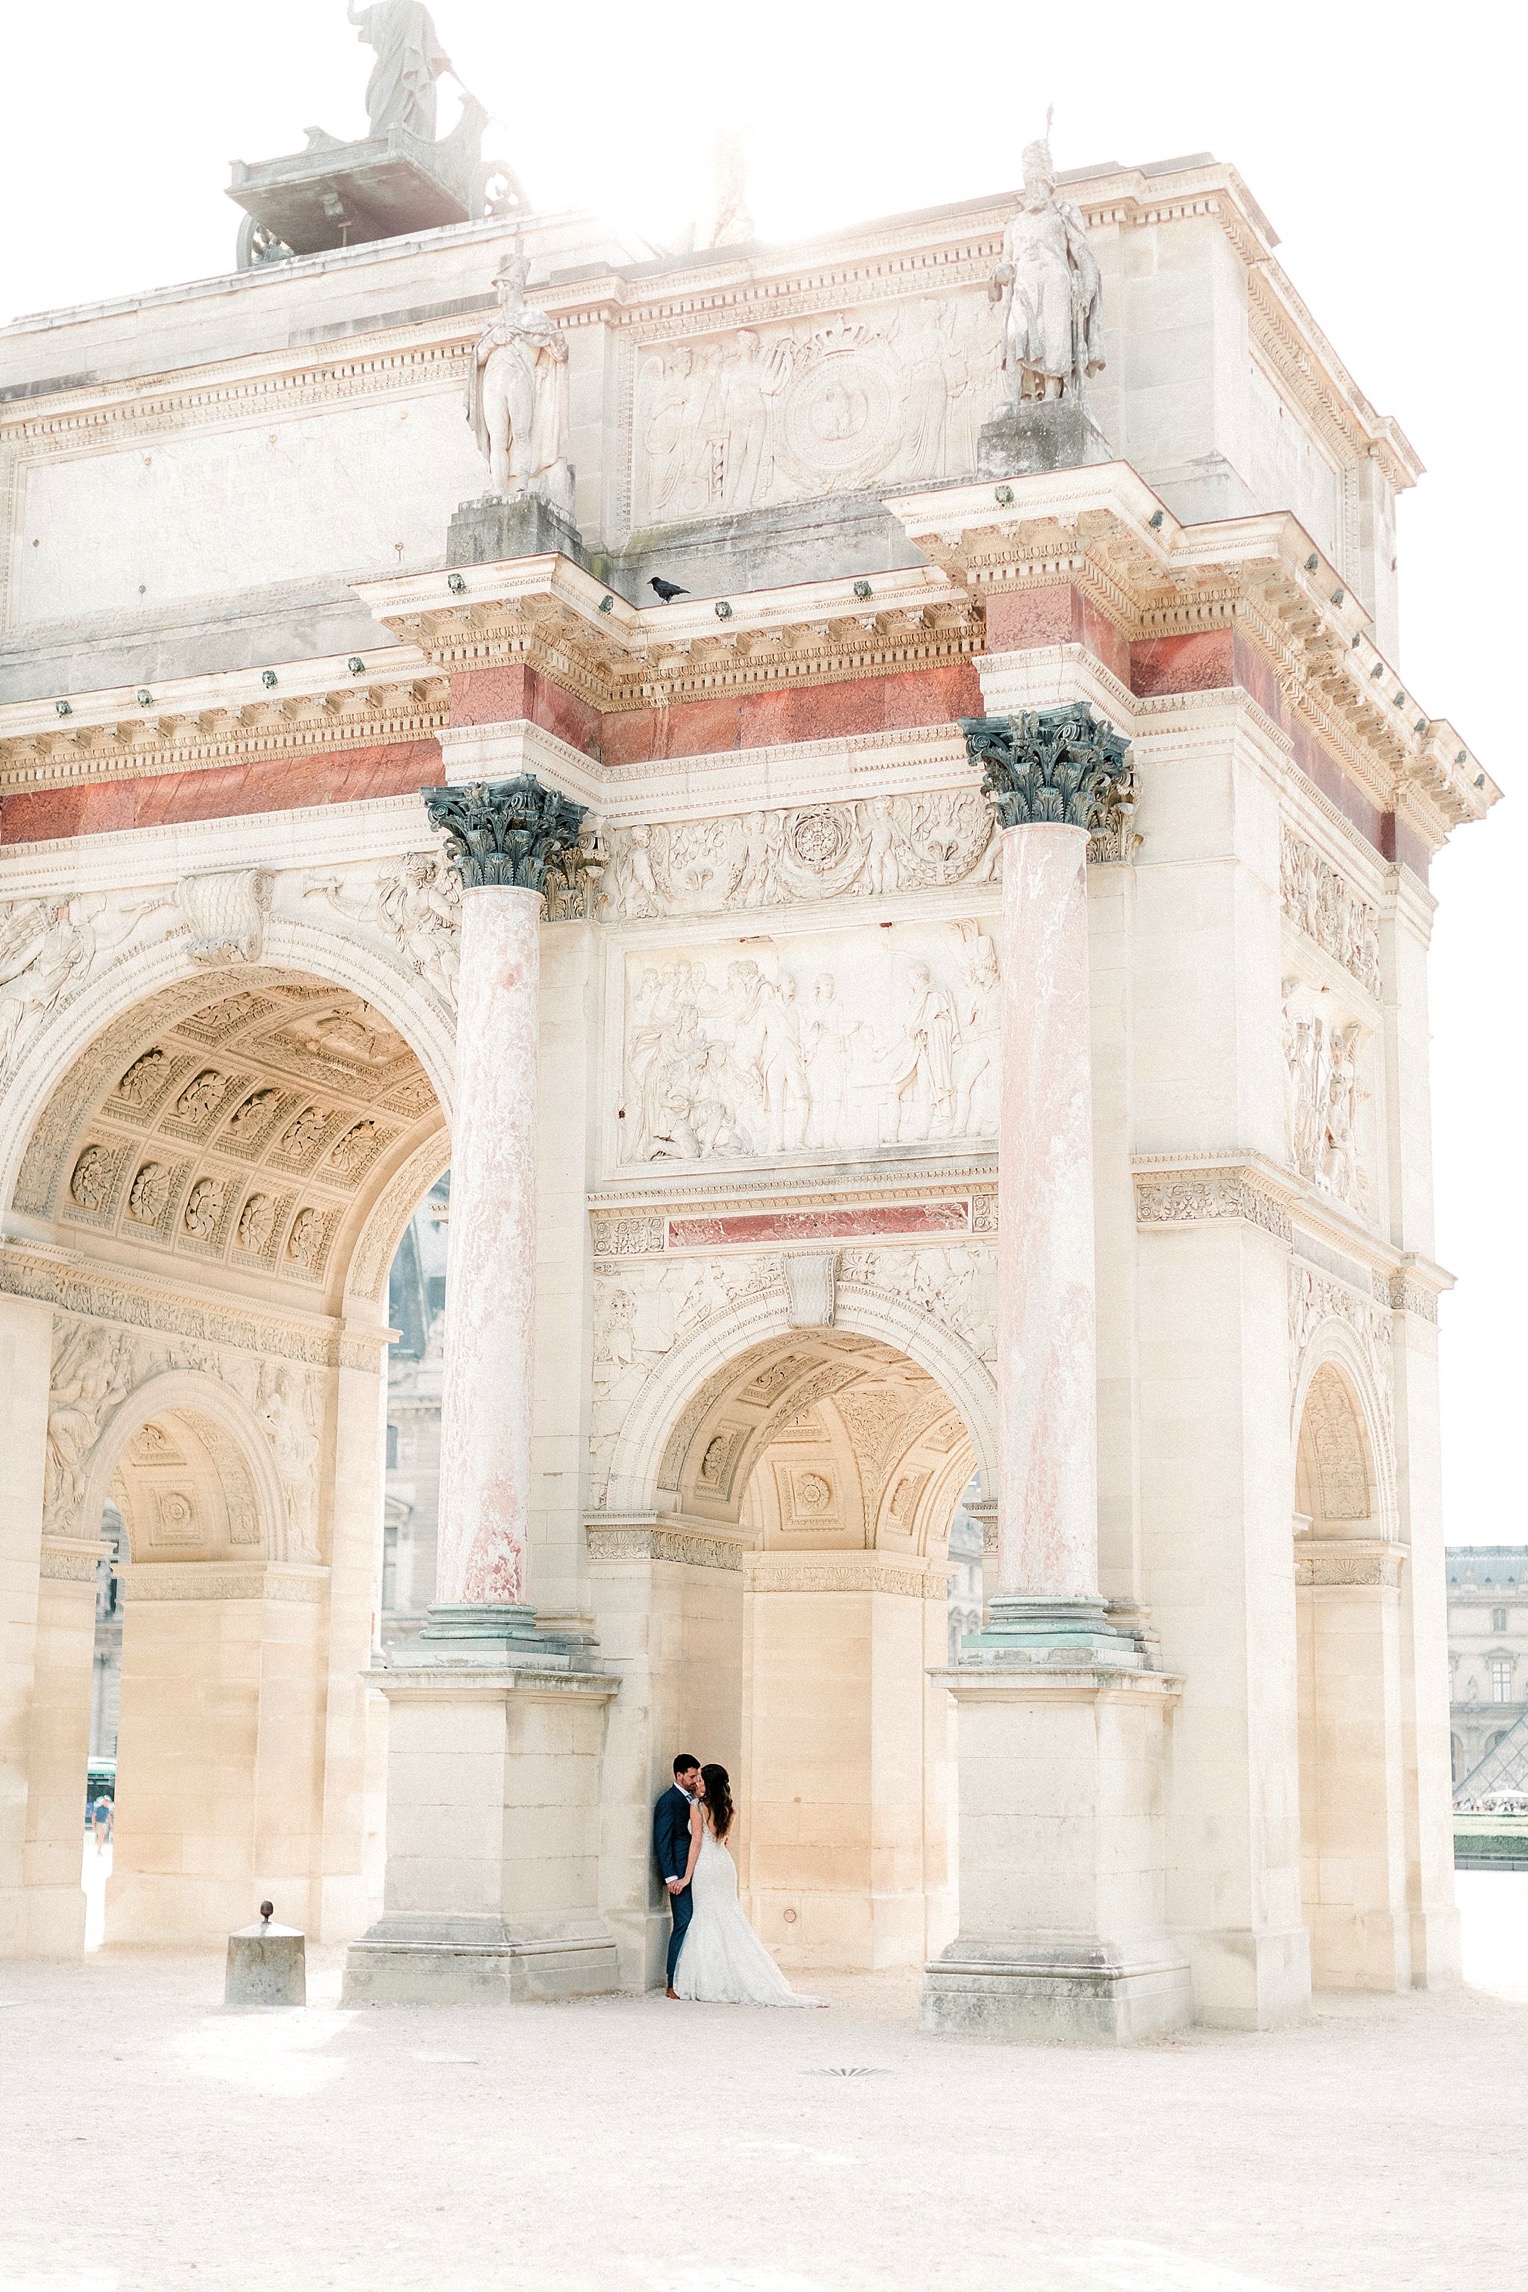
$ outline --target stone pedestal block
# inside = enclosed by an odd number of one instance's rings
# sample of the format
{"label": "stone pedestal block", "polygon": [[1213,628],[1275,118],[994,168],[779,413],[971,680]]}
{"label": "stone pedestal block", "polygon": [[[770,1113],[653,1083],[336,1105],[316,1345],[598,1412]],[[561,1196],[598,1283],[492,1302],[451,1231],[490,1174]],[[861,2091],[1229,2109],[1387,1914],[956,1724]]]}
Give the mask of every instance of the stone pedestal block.
{"label": "stone pedestal block", "polygon": [[1116,457],[1081,399],[1069,397],[1060,399],[1027,401],[1008,406],[981,428],[978,444],[978,476],[995,478],[1020,476],[1108,462]]}
{"label": "stone pedestal block", "polygon": [[564,514],[538,496],[526,495],[513,499],[491,495],[461,505],[449,521],[446,561],[450,567],[501,562],[523,557],[558,553],[587,568],[587,557],[581,533]]}
{"label": "stone pedestal block", "polygon": [[225,2003],[231,2006],[303,2007],[306,2003],[305,1934],[265,1920],[236,1931],[228,1938]]}
{"label": "stone pedestal block", "polygon": [[1014,2039],[1128,2044],[1185,2025],[1193,2018],[1189,1961],[1165,1931],[1164,1773],[1168,1715],[1181,1683],[1157,1673],[1080,1665],[1065,1657],[1061,1663],[988,1662],[934,1675],[957,1697],[960,1726],[960,1933],[926,1969],[923,2020],[929,2029]]}
{"label": "stone pedestal block", "polygon": [[541,1664],[513,1658],[493,1668],[449,1661],[370,1675],[390,1703],[384,1915],[347,1954],[345,2003],[494,2003],[595,1994],[619,1987],[616,1943],[598,1912],[599,1796],[606,1709],[618,1683],[606,1674],[575,1670],[554,1644]]}

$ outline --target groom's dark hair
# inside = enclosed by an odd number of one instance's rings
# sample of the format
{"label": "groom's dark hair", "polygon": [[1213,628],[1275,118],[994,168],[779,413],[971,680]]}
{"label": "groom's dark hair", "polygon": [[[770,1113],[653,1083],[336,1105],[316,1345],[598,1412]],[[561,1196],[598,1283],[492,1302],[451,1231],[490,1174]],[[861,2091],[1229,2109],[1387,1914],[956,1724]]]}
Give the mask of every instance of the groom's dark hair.
{"label": "groom's dark hair", "polygon": [[699,1760],[692,1754],[684,1753],[675,1757],[673,1764],[673,1771],[676,1776],[681,1773],[689,1770],[698,1768],[700,1764]]}

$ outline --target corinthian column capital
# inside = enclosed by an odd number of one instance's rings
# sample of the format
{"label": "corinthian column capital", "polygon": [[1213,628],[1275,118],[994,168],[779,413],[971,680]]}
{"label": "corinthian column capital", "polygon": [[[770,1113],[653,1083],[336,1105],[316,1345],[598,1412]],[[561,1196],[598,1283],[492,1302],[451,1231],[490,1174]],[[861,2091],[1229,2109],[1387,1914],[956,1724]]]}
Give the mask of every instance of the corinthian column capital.
{"label": "corinthian column capital", "polygon": [[1133,809],[1133,788],[1128,743],[1109,722],[1095,718],[1085,702],[1060,708],[961,720],[970,759],[983,767],[983,788],[1003,828],[1035,824],[1062,824],[1093,832],[1101,823],[1101,816],[1126,805]]}
{"label": "corinthian column capital", "polygon": [[509,779],[454,787],[430,787],[421,791],[432,825],[444,832],[447,857],[458,872],[463,888],[514,887],[545,893],[547,865],[576,844],[587,808],[546,787],[530,774]]}

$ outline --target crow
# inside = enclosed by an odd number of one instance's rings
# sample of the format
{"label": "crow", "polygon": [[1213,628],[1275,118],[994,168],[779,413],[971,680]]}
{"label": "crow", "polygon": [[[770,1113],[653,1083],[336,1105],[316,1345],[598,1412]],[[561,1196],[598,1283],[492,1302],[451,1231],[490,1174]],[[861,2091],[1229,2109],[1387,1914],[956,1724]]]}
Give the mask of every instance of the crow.
{"label": "crow", "polygon": [[667,603],[678,597],[689,594],[688,591],[677,585],[655,576],[649,584],[662,602]]}

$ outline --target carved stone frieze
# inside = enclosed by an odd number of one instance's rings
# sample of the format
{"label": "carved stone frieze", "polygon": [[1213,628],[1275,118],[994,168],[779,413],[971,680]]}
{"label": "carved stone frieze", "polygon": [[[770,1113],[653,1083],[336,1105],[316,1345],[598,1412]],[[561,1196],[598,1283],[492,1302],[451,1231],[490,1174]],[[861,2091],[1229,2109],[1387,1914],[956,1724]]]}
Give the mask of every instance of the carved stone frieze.
{"label": "carved stone frieze", "polygon": [[748,1570],[753,1590],[764,1593],[819,1592],[830,1591],[887,1593],[944,1603],[948,1596],[947,1571],[940,1565],[900,1561],[876,1555],[768,1555],[751,1555]]}
{"label": "carved stone frieze", "polygon": [[465,888],[516,887],[545,892],[548,865],[577,842],[587,809],[527,774],[496,782],[476,782],[463,787],[430,787],[421,791],[430,819],[443,835],[445,852]]}
{"label": "carved stone frieze", "polygon": [[96,1539],[44,1535],[41,1548],[39,1574],[47,1580],[93,1585],[98,1578],[101,1558],[111,1550],[110,1546]]}
{"label": "carved stone frieze", "polygon": [[329,1326],[283,1320],[274,1315],[223,1301],[201,1302],[193,1296],[168,1292],[156,1284],[68,1265],[12,1245],[0,1254],[0,1290],[52,1305],[62,1312],[205,1344],[232,1347],[253,1355],[270,1355],[316,1367],[378,1369],[380,1338],[374,1333],[355,1338]]}
{"label": "carved stone frieze", "polygon": [[1135,789],[1128,742],[1106,721],[1095,717],[1085,703],[1066,707],[961,721],[971,760],[983,766],[983,791],[1003,829],[1030,824],[1064,824],[1093,832],[1104,820],[1129,820],[1135,810]]}
{"label": "carved stone frieze", "polygon": [[849,932],[778,944],[761,956],[734,940],[656,967],[629,953],[620,1154],[626,1162],[696,1162],[734,1155],[782,1155],[807,1150],[980,1138],[994,1134],[997,1116],[998,962],[995,942],[980,928],[947,924],[908,929],[901,960],[889,980],[885,949],[873,935]]}
{"label": "carved stone frieze", "polygon": [[586,1544],[590,1560],[617,1563],[661,1561],[737,1573],[743,1568],[743,1546],[736,1540],[674,1524],[614,1523],[591,1521],[586,1525]]}
{"label": "carved stone frieze", "polygon": [[321,1605],[326,1593],[327,1570],[319,1568],[292,1570],[266,1566],[230,1567],[211,1562],[166,1563],[155,1562],[121,1568],[118,1578],[124,1600],[131,1602],[156,1601],[225,1601],[262,1599],[304,1605]]}
{"label": "carved stone frieze", "polygon": [[1156,1173],[1138,1170],[1134,1177],[1137,1219],[1140,1225],[1181,1224],[1236,1218],[1258,1226],[1284,1241],[1291,1240],[1292,1229],[1285,1204],[1248,1168],[1214,1168]]}
{"label": "carved stone frieze", "polygon": [[607,1258],[661,1253],[665,1247],[667,1221],[663,1216],[595,1214],[591,1218],[593,1248],[598,1256]]}
{"label": "carved stone frieze", "polygon": [[1436,1326],[1439,1317],[1438,1296],[1436,1289],[1406,1273],[1396,1273],[1389,1279],[1388,1296],[1392,1310],[1408,1313]]}
{"label": "carved stone frieze", "polygon": [[1337,869],[1285,825],[1281,837],[1280,891],[1286,919],[1343,966],[1369,993],[1378,996],[1382,986],[1378,910],[1354,892]]}
{"label": "carved stone frieze", "polygon": [[965,1247],[925,1248],[847,1249],[840,1256],[839,1281],[844,1294],[855,1286],[901,1301],[940,1325],[984,1362],[996,1362],[996,1255],[993,1246],[974,1243]]}
{"label": "carved stone frieze", "polygon": [[1294,1568],[1296,1585],[1398,1589],[1409,1549],[1403,1544],[1380,1539],[1354,1539],[1299,1540],[1295,1545]]}

